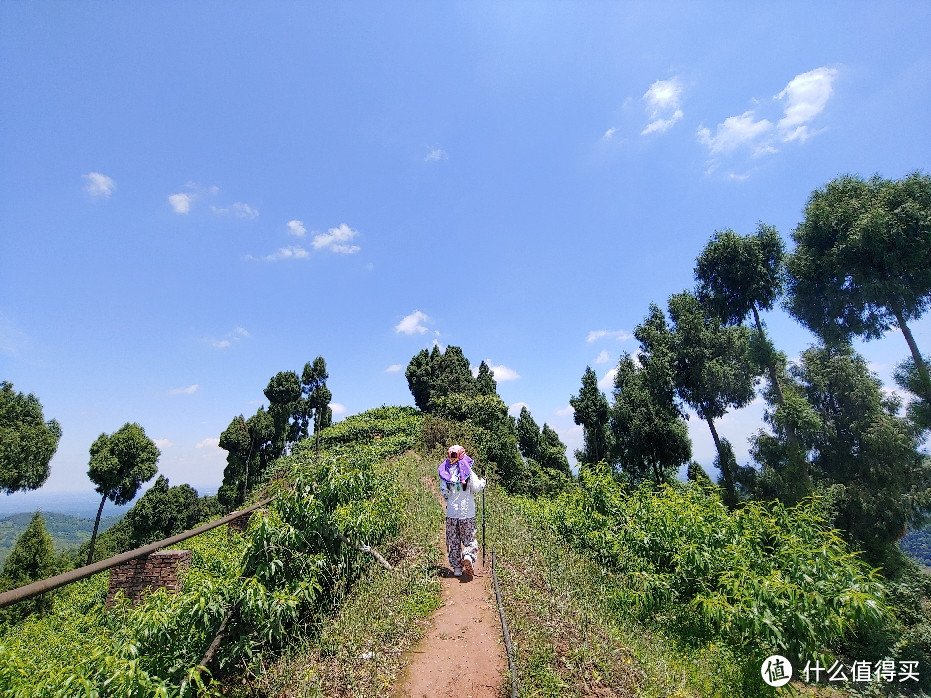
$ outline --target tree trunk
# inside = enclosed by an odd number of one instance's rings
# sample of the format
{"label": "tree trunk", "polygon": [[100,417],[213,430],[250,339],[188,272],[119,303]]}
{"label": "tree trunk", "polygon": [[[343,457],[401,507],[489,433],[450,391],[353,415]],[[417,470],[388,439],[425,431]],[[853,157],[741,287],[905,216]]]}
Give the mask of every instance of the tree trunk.
{"label": "tree trunk", "polygon": [[710,417],[706,417],[719,457],[720,470],[722,478],[724,482],[725,496],[725,504],[732,509],[736,506],[737,499],[731,460],[730,456],[723,451],[722,443],[714,425],[713,421]]}
{"label": "tree trunk", "polygon": [[[776,400],[780,407],[784,408],[785,405],[782,390],[777,378],[776,366],[770,357],[767,363],[768,370],[771,384],[773,388]],[[755,321],[761,342],[766,342],[766,337],[759,315],[756,305],[754,303],[753,312]]]}
{"label": "tree trunk", "polygon": [[[780,408],[785,409],[785,402],[783,393],[780,384],[778,380],[776,366],[770,355],[767,362],[768,371],[775,398]],[[786,435],[790,448],[794,451],[799,449],[799,442],[794,424],[787,421],[785,426],[786,430]],[[755,302],[753,308],[754,317],[761,342],[766,342],[766,336],[763,328]]]}
{"label": "tree trunk", "polygon": [[103,494],[96,517],[95,523],[90,543],[88,556],[86,564],[89,565],[92,563],[96,540],[103,507],[107,498],[106,494]]}
{"label": "tree trunk", "polygon": [[904,314],[897,306],[894,310],[899,327],[904,335],[920,377],[924,394],[919,396],[931,405],[931,377],[929,374],[928,368],[921,355],[912,334],[905,321]]}

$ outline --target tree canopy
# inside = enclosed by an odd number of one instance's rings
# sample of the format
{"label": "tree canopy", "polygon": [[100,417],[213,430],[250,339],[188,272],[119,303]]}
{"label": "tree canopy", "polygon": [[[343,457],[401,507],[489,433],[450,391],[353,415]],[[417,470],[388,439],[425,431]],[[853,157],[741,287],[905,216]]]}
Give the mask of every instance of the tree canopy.
{"label": "tree canopy", "polygon": [[931,176],[914,173],[900,180],[888,180],[876,175],[867,180],[849,174],[834,180],[811,194],[805,210],[805,218],[792,234],[797,247],[788,260],[789,286],[788,310],[804,325],[820,336],[828,344],[842,343],[853,335],[875,340],[893,326],[902,331],[921,376],[923,398],[931,401],[931,379],[907,323],[923,315],[931,300]]}
{"label": "tree canopy", "polygon": [[135,423],[127,423],[110,435],[103,433],[95,440],[90,449],[90,461],[88,475],[98,493],[102,495],[92,535],[87,564],[92,562],[99,522],[105,501],[109,500],[118,506],[126,504],[134,498],[141,484],[151,479],[157,472],[157,462],[160,452],[141,426]]}
{"label": "tree canopy", "polygon": [[59,423],[53,419],[45,421],[40,401],[31,393],[27,395],[14,391],[13,384],[3,380],[0,384],[0,490],[9,494],[16,491],[37,489],[44,484],[50,473],[49,463],[57,449],[62,431]]}
{"label": "tree canopy", "polygon": [[569,401],[574,411],[574,422],[583,427],[584,448],[574,454],[579,462],[590,463],[597,463],[610,457],[611,445],[611,435],[608,427],[609,415],[609,406],[605,396],[598,386],[597,375],[588,365],[581,379],[581,387],[577,396],[572,396]]}

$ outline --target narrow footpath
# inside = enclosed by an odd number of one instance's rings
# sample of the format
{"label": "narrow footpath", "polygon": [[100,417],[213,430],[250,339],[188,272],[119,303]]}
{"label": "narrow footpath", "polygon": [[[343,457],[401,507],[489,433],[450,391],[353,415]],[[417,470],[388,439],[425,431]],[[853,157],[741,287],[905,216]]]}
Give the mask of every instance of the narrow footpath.
{"label": "narrow footpath", "polygon": [[[406,654],[407,665],[392,694],[392,698],[499,698],[508,694],[505,688],[507,662],[492,585],[490,553],[486,553],[486,567],[482,567],[481,550],[472,576],[455,577],[446,564],[448,560],[444,532],[440,532],[437,542],[442,554],[441,560],[442,606],[433,613],[429,630],[421,642]],[[425,483],[433,489],[441,506],[443,502],[432,481],[425,479]]]}

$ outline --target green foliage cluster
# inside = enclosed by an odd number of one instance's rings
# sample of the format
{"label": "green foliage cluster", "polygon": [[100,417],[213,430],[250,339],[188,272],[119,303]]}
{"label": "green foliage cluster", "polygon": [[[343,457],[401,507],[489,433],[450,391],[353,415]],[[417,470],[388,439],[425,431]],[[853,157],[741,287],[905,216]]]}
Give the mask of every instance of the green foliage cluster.
{"label": "green foliage cluster", "polygon": [[[371,560],[360,548],[380,545],[399,531],[406,508],[391,456],[416,445],[420,437],[420,417],[412,408],[382,408],[332,427],[331,446],[318,457],[309,445],[276,462],[277,474],[294,479],[291,483],[278,482],[279,495],[267,511],[255,516],[246,537],[228,535],[223,527],[184,542],[194,555],[180,594],[156,591],[135,607],[119,606],[103,612],[100,586],[76,605],[73,594],[57,596],[48,612],[0,629],[0,652],[6,660],[0,670],[0,693],[5,695],[102,696],[198,695],[216,689],[209,674],[198,668],[218,630],[224,628],[224,641],[210,668],[223,673],[234,670],[248,673],[259,668],[297,633],[305,635],[321,616],[334,610]],[[59,647],[57,653],[33,652],[33,646]],[[355,446],[351,440],[377,434],[383,436]],[[81,638],[79,627],[101,627]]]}
{"label": "green foliage cluster", "polygon": [[899,541],[900,548],[913,559],[931,570],[931,530],[925,529],[924,530],[910,531]]}
{"label": "green foliage cluster", "polygon": [[332,411],[329,405],[332,395],[326,384],[328,377],[325,360],[319,355],[314,361],[305,363],[301,376],[292,371],[282,371],[272,377],[263,393],[269,402],[268,411],[261,405],[253,416],[246,419],[241,415],[236,416],[220,436],[219,446],[228,452],[227,463],[217,497],[222,506],[229,512],[245,500],[249,491],[264,477],[270,464],[283,455],[288,447],[307,438],[313,422],[315,434],[332,423]]}
{"label": "green foliage cluster", "polygon": [[[16,542],[4,563],[0,577],[0,591],[17,588],[54,575],[59,571],[60,559],[55,553],[54,543],[45,526],[45,522],[41,513],[37,512],[32,517],[29,524]],[[25,601],[11,609],[0,609],[0,619],[13,619],[23,617],[31,613],[46,611],[51,605],[51,594],[45,594]]]}
{"label": "green foliage cluster", "polygon": [[13,384],[7,381],[0,381],[0,492],[11,493],[15,491],[38,489],[49,477],[49,462],[57,449],[62,431],[59,423],[54,419],[45,421],[40,401],[32,394],[27,395],[14,391]]}
{"label": "green foliage cluster", "polygon": [[630,489],[617,483],[606,466],[582,467],[579,486],[551,500],[525,501],[520,506],[529,515],[544,522],[562,537],[626,580],[615,601],[619,608],[628,608],[637,618],[659,620],[688,640],[702,642],[714,639],[749,660],[760,660],[773,650],[794,658],[811,658],[835,650],[850,636],[881,624],[888,614],[885,590],[879,576],[851,553],[835,531],[830,529],[821,505],[813,499],[789,509],[778,503],[750,503],[734,512],[725,507],[714,489],[696,484]]}
{"label": "green foliage cluster", "polygon": [[[444,351],[435,346],[432,351],[423,350],[412,358],[406,370],[406,377],[417,407],[430,417],[425,423],[429,431],[424,440],[429,448],[460,443],[477,460],[480,472],[493,473],[504,488],[511,492],[537,495],[560,490],[571,476],[563,445],[555,432],[546,425],[542,430],[534,423],[535,436],[523,435],[521,446],[515,421],[508,413],[508,407],[498,395],[492,371],[483,360],[480,365],[476,376],[472,376],[469,363],[460,347],[450,346]],[[460,433],[462,425],[467,425],[468,439],[443,437],[444,434]],[[449,424],[460,425],[450,430]]]}

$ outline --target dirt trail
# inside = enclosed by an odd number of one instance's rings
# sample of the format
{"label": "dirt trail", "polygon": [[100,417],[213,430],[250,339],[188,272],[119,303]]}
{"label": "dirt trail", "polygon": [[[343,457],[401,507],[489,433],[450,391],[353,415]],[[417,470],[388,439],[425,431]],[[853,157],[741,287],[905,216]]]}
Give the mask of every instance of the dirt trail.
{"label": "dirt trail", "polygon": [[[429,630],[421,642],[409,652],[406,658],[408,664],[392,694],[393,698],[498,698],[507,694],[503,688],[506,677],[506,658],[501,636],[501,628],[492,589],[490,556],[486,555],[486,567],[482,568],[481,553],[476,563],[473,576],[455,577],[446,564],[448,560],[444,532],[438,536],[438,546],[442,552],[441,564],[442,606],[434,612]],[[434,492],[441,504],[439,493]]]}

